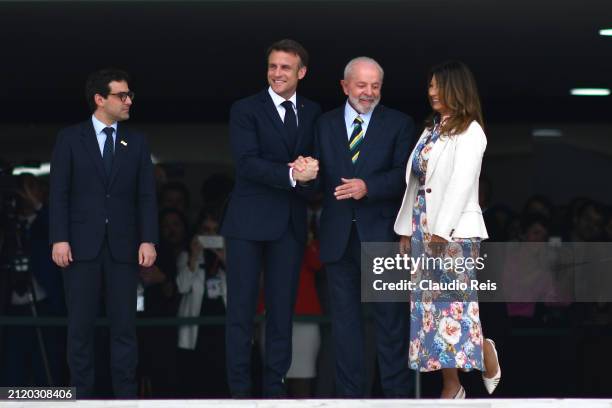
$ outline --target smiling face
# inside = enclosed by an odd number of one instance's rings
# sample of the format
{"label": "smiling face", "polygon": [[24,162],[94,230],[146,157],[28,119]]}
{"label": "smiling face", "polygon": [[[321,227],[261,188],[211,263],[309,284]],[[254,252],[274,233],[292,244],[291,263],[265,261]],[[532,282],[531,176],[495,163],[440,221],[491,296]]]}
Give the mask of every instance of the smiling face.
{"label": "smiling face", "polygon": [[298,81],[304,78],[307,68],[301,65],[300,57],[295,54],[282,51],[272,51],[268,58],[267,80],[270,86],[274,92],[285,99],[289,99],[296,92]]}
{"label": "smiling face", "polygon": [[451,115],[448,109],[444,104],[443,97],[440,91],[435,75],[433,75],[429,85],[428,92],[429,99],[432,109],[443,117]]}
{"label": "smiling face", "polygon": [[380,70],[376,65],[364,61],[355,63],[347,77],[340,82],[344,92],[348,97],[350,105],[358,112],[364,114],[372,111],[379,102],[381,97],[382,79],[382,74]]}

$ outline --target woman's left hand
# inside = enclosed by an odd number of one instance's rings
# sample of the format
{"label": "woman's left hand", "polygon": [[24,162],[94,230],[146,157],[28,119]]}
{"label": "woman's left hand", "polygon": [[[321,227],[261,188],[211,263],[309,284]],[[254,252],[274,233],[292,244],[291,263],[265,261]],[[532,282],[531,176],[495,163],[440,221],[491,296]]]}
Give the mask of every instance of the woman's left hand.
{"label": "woman's left hand", "polygon": [[448,242],[447,240],[437,235],[432,235],[429,244],[433,256],[438,257],[442,255],[444,253],[446,245]]}

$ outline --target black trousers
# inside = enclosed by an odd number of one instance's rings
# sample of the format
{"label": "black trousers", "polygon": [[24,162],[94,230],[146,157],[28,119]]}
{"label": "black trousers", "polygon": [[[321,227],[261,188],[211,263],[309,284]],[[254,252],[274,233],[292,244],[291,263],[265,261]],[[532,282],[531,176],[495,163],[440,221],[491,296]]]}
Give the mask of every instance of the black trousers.
{"label": "black trousers", "polygon": [[[364,325],[361,298],[361,243],[357,229],[353,222],[348,244],[342,258],[338,261],[325,265],[328,282],[333,335],[335,347],[336,363],[336,392],[339,397],[358,398],[367,396],[369,392],[366,388],[367,380],[365,356]],[[412,392],[412,375],[408,367],[409,323],[409,309],[407,303],[375,302],[371,304],[375,326],[376,346],[382,389],[386,397],[408,397]]]}
{"label": "black trousers", "polygon": [[77,398],[94,398],[94,329],[99,310],[101,292],[105,295],[106,314],[110,322],[110,342],[111,360],[110,364],[114,395],[118,398],[137,398],[136,372],[138,351],[135,323],[137,294],[138,265],[134,263],[118,263],[112,257],[106,239],[98,256],[91,261],[75,261],[64,270],[64,280],[68,318],[67,354],[72,386],[77,387]]}
{"label": "black trousers", "polygon": [[300,268],[304,252],[304,244],[296,239],[293,230],[290,226],[280,239],[273,241],[253,241],[234,239],[226,239],[228,301],[226,321],[226,356],[229,388],[232,395],[238,397],[251,396],[253,388],[251,382],[251,353],[253,341],[254,323],[262,269],[264,273],[264,285],[266,312],[266,337],[264,367],[263,392],[266,397],[282,397],[286,395],[284,378],[291,364],[292,344],[292,321]]}

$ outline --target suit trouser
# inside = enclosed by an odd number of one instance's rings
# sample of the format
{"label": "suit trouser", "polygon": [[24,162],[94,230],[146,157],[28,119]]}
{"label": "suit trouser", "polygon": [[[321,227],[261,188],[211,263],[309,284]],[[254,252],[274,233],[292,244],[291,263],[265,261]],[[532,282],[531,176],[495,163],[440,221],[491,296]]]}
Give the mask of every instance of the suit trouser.
{"label": "suit trouser", "polygon": [[264,273],[264,290],[266,310],[266,331],[263,390],[265,396],[276,397],[286,395],[284,379],[291,363],[292,331],[292,321],[300,268],[304,252],[304,244],[296,239],[293,230],[290,226],[279,239],[274,241],[253,241],[230,238],[226,239],[227,273],[226,357],[229,388],[233,396],[252,396],[252,391],[250,362],[254,328],[254,323],[262,268]]}
{"label": "suit trouser", "polygon": [[[369,395],[367,390],[363,319],[361,299],[361,243],[355,223],[353,223],[348,244],[341,259],[325,265],[329,286],[331,315],[336,357],[336,391],[339,397],[363,397]],[[408,397],[412,391],[411,374],[408,366],[409,310],[406,303],[376,302],[371,304],[375,327],[377,355],[382,388],[385,395],[391,397]]]}
{"label": "suit trouser", "polygon": [[76,261],[64,270],[64,281],[68,314],[67,355],[71,378],[71,385],[77,387],[77,398],[88,398],[94,395],[95,380],[94,375],[94,330],[100,302],[100,292],[104,290],[107,316],[110,322],[111,371],[114,395],[119,398],[133,398],[137,397],[136,374],[138,351],[135,322],[136,314],[138,267],[136,263],[121,263],[113,260],[106,238],[96,259],[88,261]]}

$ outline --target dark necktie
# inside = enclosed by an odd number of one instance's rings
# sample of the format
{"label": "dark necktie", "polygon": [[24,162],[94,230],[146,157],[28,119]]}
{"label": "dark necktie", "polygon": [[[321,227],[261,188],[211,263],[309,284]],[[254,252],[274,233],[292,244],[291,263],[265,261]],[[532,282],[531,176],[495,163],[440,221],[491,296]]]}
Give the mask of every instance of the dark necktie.
{"label": "dark necktie", "polygon": [[292,102],[287,100],[281,104],[285,109],[284,125],[287,131],[289,144],[291,151],[295,150],[295,146],[297,141],[297,121],[295,113]]}
{"label": "dark necktie", "polygon": [[111,171],[113,162],[114,151],[113,144],[113,137],[114,128],[110,127],[103,128],[103,131],[106,135],[106,139],[104,144],[103,153],[103,162],[105,170],[107,176],[110,176]]}

